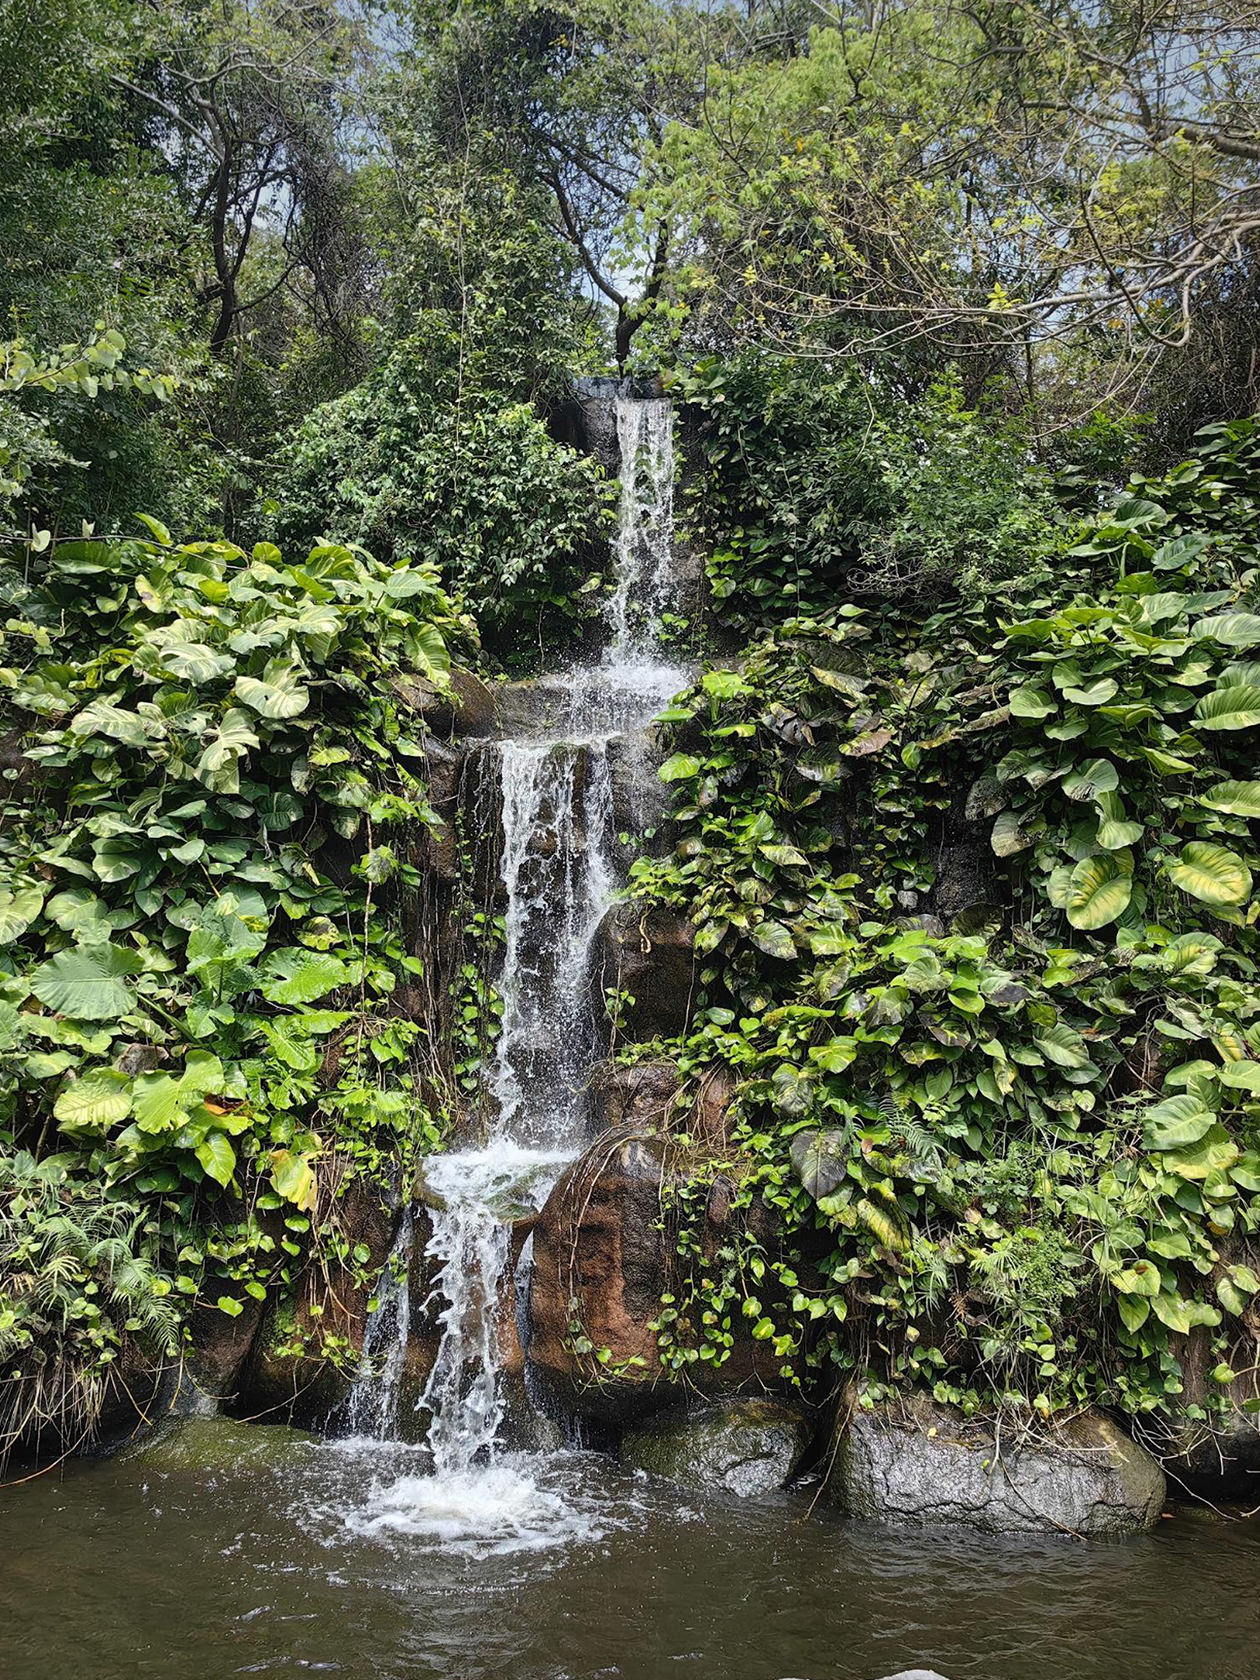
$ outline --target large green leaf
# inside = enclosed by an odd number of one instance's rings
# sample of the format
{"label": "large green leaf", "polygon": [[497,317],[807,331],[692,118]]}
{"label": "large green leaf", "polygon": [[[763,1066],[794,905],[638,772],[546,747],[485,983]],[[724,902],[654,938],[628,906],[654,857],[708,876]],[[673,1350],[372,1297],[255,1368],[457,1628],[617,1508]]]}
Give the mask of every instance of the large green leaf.
{"label": "large green leaf", "polygon": [[796,954],[796,947],[792,936],[783,925],[772,920],[766,920],[751,930],[751,940],[765,954],[783,960],[791,960]]}
{"label": "large green leaf", "polygon": [[679,752],[674,754],[661,765],[658,774],[662,781],[670,782],[687,779],[696,776],[701,768],[699,760],[691,755]]}
{"label": "large green leaf", "polygon": [[1037,1049],[1049,1060],[1059,1066],[1069,1069],[1083,1068],[1089,1064],[1090,1058],[1087,1048],[1081,1036],[1061,1021],[1046,1029],[1034,1038]]}
{"label": "large green leaf", "polygon": [[125,978],[139,972],[144,965],[137,951],[112,944],[90,946],[78,946],[62,952],[37,967],[31,977],[31,990],[39,1000],[58,1013],[83,1020],[104,1020],[127,1014],[133,1006],[133,993]]}
{"label": "large green leaf", "polygon": [[126,911],[111,914],[106,904],[87,887],[72,887],[56,894],[46,905],[46,914],[63,930],[74,935],[80,943],[102,943],[116,927],[131,919]]}
{"label": "large green leaf", "polygon": [[1147,1111],[1144,1117],[1144,1141],[1147,1148],[1154,1151],[1174,1150],[1199,1142],[1215,1124],[1215,1115],[1195,1097],[1185,1092],[1167,1097]]}
{"label": "large green leaf", "polygon": [[1007,810],[1000,813],[995,820],[991,832],[991,846],[995,854],[1000,857],[1012,856],[1032,845],[1041,826],[1040,822],[1028,813],[1022,814],[1012,810]]}
{"label": "large green leaf", "polygon": [[276,952],[267,960],[265,977],[262,989],[264,997],[271,1003],[292,1005],[312,1002],[351,980],[351,970],[339,959],[331,956],[290,948]]}
{"label": "large green leaf", "polygon": [[312,1211],[315,1205],[317,1185],[310,1156],[296,1154],[287,1148],[273,1151],[270,1157],[272,1185],[278,1194],[302,1211]]}
{"label": "large green leaf", "polygon": [[1110,851],[1117,851],[1136,844],[1144,834],[1143,824],[1126,819],[1124,804],[1117,793],[1105,793],[1100,795],[1097,802],[1100,818],[1097,834],[1097,844]]}
{"label": "large green leaf", "polygon": [[219,792],[233,793],[239,790],[239,759],[251,749],[259,747],[259,740],[253,726],[253,719],[243,709],[232,707],[225,712],[217,731],[200,756],[195,771],[198,780]]}
{"label": "large green leaf", "polygon": [[0,892],[0,946],[11,944],[21,936],[40,914],[44,901],[44,892],[41,888],[28,887],[10,891]]}
{"label": "large green leaf", "polygon": [[1119,691],[1119,684],[1113,678],[1102,678],[1085,687],[1066,687],[1063,692],[1065,699],[1075,704],[1093,707],[1101,706],[1114,698]]}
{"label": "large green leaf", "polygon": [[1030,721],[1039,721],[1054,712],[1057,708],[1056,701],[1041,689],[1028,684],[1012,691],[1009,703],[1012,717]]}
{"label": "large green leaf", "polygon": [[1128,907],[1132,895],[1133,879],[1132,865],[1123,854],[1107,853],[1082,859],[1072,870],[1066,905],[1067,918],[1073,926],[1083,930],[1095,930],[1115,921]]}
{"label": "large green leaf", "polygon": [[1233,647],[1249,647],[1260,645],[1260,615],[1243,612],[1230,612],[1202,619],[1192,626],[1191,634],[1197,639],[1212,638],[1223,645]]}
{"label": "large green leaf", "polygon": [[1260,1097],[1260,1062],[1252,1060],[1241,1060],[1226,1063],[1216,1070],[1216,1077],[1220,1085],[1232,1090],[1243,1090]]}
{"label": "large green leaf", "polygon": [[196,1157],[208,1175],[225,1188],[230,1182],[236,1165],[236,1155],[230,1140],[224,1132],[216,1130],[208,1133],[195,1149]]}
{"label": "large green leaf", "polygon": [[1260,781],[1246,781],[1223,781],[1212,787],[1207,793],[1197,796],[1199,803],[1211,809],[1228,814],[1260,819]]}
{"label": "large green leaf", "polygon": [[249,676],[238,677],[234,686],[237,696],[262,716],[272,720],[289,719],[302,715],[309,703],[309,690],[302,685],[302,673],[291,662],[275,659],[269,662],[261,679]]}
{"label": "large green leaf", "polygon": [[407,635],[407,650],[411,660],[422,674],[431,678],[443,676],[450,670],[450,656],[440,630],[428,623],[414,626]]}
{"label": "large green leaf", "polygon": [[205,644],[193,642],[176,642],[162,649],[161,664],[164,669],[179,679],[196,684],[206,683],[224,675],[233,668],[235,662],[230,655],[217,653]]}
{"label": "large green leaf", "polygon": [[144,720],[138,714],[98,699],[82,710],[71,722],[70,729],[75,735],[86,736],[98,734],[132,747],[143,747],[149,743],[149,731]]}
{"label": "large green leaf", "polygon": [[1202,697],[1194,709],[1196,717],[1203,728],[1215,731],[1233,731],[1260,726],[1260,687],[1247,684],[1236,684],[1218,689]]}
{"label": "large green leaf", "polygon": [[1219,906],[1235,906],[1246,902],[1250,896],[1252,881],[1251,872],[1242,859],[1234,852],[1210,842],[1191,841],[1184,846],[1179,860],[1167,865],[1168,875],[1175,885],[1204,903]]}
{"label": "large green leaf", "polygon": [[1239,1159],[1240,1150],[1222,1126],[1214,1124],[1201,1139],[1165,1156],[1165,1164],[1178,1175],[1192,1181],[1203,1181],[1213,1174],[1227,1170]]}
{"label": "large green leaf", "polygon": [[185,1107],[180,1082],[168,1074],[151,1071],[136,1078],[133,1095],[133,1107],[139,1131],[149,1134],[158,1134],[179,1128],[185,1117]]}
{"label": "large green leaf", "polygon": [[126,1118],[132,1109],[131,1081],[126,1075],[111,1068],[98,1067],[65,1084],[54,1105],[54,1115],[62,1129],[83,1136],[103,1133],[110,1126]]}
{"label": "large green leaf", "polygon": [[1075,801],[1091,801],[1106,793],[1116,790],[1119,784],[1119,777],[1115,765],[1105,758],[1094,758],[1064,778],[1062,786],[1064,794]]}

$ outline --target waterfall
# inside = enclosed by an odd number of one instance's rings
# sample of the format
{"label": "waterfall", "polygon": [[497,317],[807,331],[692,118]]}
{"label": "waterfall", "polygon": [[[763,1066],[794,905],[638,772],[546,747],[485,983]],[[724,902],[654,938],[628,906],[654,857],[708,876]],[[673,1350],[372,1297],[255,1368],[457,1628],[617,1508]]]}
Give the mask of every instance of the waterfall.
{"label": "waterfall", "polygon": [[673,484],[674,474],[672,406],[666,399],[640,400],[620,395],[616,399],[617,437],[621,456],[619,521],[615,550],[615,583],[605,611],[611,639],[606,662],[612,666],[632,666],[659,652],[659,632],[654,621],[676,603],[676,576],[673,565]]}
{"label": "waterfall", "polygon": [[405,1366],[410,1323],[409,1267],[413,1244],[414,1222],[412,1210],[407,1208],[380,1284],[377,1309],[368,1317],[363,1344],[361,1366],[363,1376],[352,1391],[347,1408],[347,1423],[353,1435],[390,1438],[398,1432],[401,1387]]}
{"label": "waterfall", "polygon": [[[500,1028],[485,1083],[492,1120],[486,1147],[431,1158],[423,1169],[432,1230],[425,1252],[441,1334],[436,1361],[418,1405],[428,1413],[433,1474],[422,1486],[408,1477],[410,1506],[467,1507],[470,1522],[486,1520],[486,1491],[475,1478],[493,1463],[504,1415],[503,1340],[513,1328],[511,1308],[500,1318],[500,1296],[511,1291],[512,1221],[539,1207],[558,1174],[580,1149],[586,1126],[585,1081],[600,1052],[600,1028],[590,988],[591,948],[601,920],[621,884],[614,827],[614,754],[634,751],[654,715],[688,679],[662,655],[661,618],[678,604],[673,555],[673,434],[670,402],[617,396],[616,421],[621,457],[619,523],[614,549],[614,586],[605,605],[606,648],[599,662],[540,680],[535,690],[552,705],[547,722],[488,747],[501,792],[502,880],[506,898]],[[351,1404],[351,1425],[387,1436],[397,1433],[398,1392],[409,1330],[405,1271],[400,1289],[385,1291],[364,1343],[364,1377]],[[410,1252],[410,1222],[398,1239]]]}

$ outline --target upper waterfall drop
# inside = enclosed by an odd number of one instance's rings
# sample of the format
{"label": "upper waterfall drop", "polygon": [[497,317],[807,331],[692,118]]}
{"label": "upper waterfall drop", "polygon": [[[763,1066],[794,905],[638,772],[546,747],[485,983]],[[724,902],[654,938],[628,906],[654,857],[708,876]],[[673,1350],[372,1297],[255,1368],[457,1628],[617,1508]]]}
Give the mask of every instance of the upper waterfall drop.
{"label": "upper waterfall drop", "polygon": [[621,458],[619,519],[614,558],[615,585],[605,608],[610,640],[602,664],[607,669],[633,668],[660,656],[662,616],[678,605],[677,577],[673,563],[673,510],[674,464],[672,404],[665,398],[638,399],[619,394],[616,400],[616,430]]}

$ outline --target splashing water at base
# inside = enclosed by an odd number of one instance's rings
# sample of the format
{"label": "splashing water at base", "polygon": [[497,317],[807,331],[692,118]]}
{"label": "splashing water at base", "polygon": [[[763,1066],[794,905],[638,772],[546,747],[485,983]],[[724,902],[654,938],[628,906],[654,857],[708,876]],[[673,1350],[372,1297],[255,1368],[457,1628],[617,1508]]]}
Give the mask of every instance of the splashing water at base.
{"label": "splashing water at base", "polygon": [[491,1451],[504,1418],[498,1300],[510,1250],[513,1219],[530,1213],[572,1151],[532,1151],[502,1137],[481,1151],[435,1157],[426,1168],[425,1181],[434,1198],[433,1233],[426,1252],[439,1267],[433,1293],[447,1303],[439,1316],[441,1335],[438,1356],[421,1400],[431,1414],[428,1441],[437,1477],[466,1479],[475,1463]]}
{"label": "splashing water at base", "polygon": [[345,1516],[345,1527],[358,1536],[393,1543],[430,1543],[475,1559],[521,1552],[534,1552],[601,1539],[609,1526],[609,1515],[575,1494],[572,1475],[562,1460],[547,1461],[516,1453],[502,1457],[489,1464],[446,1473],[405,1475],[374,1487],[365,1500]]}

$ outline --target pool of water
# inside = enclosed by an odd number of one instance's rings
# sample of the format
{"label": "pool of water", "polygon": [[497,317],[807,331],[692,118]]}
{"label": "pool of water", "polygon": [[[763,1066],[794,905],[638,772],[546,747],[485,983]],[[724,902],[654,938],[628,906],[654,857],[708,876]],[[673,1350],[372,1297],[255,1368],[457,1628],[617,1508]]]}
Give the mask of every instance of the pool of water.
{"label": "pool of water", "polygon": [[0,1491],[0,1673],[8,1680],[193,1680],[320,1673],[347,1680],[862,1680],[922,1664],[956,1680],[1255,1680],[1260,1673],[1260,1525],[1180,1512],[1140,1540],[1088,1547],[1063,1540],[1040,1544],[881,1531],[812,1507],[808,1491],[752,1502],[694,1493],[628,1474],[596,1455],[566,1453],[547,1460],[509,1458],[456,1482],[436,1483],[419,1451],[372,1442],[331,1443],[207,1420],[135,1454],[78,1463]]}

